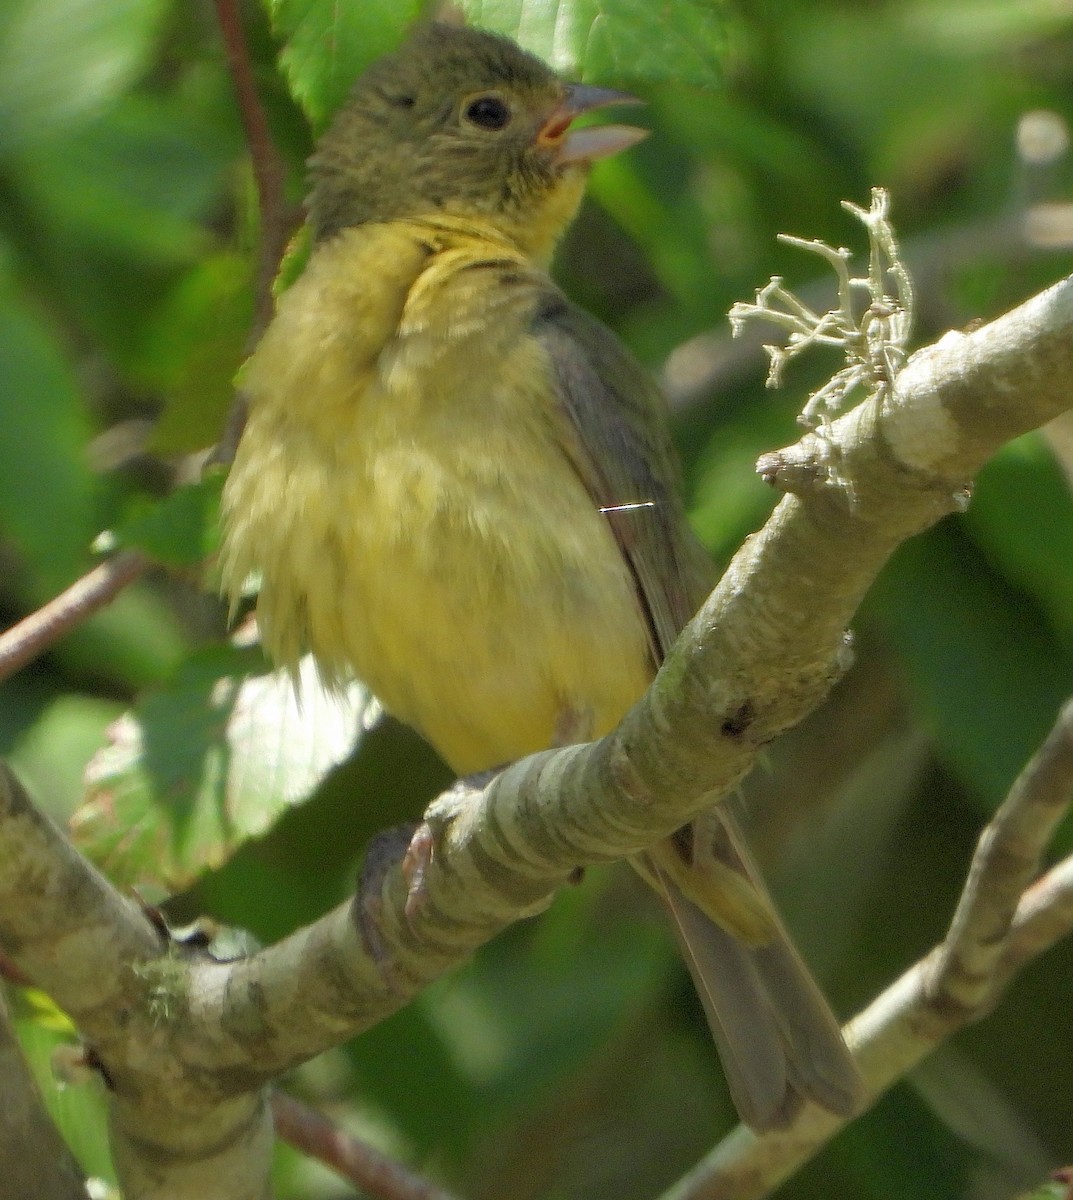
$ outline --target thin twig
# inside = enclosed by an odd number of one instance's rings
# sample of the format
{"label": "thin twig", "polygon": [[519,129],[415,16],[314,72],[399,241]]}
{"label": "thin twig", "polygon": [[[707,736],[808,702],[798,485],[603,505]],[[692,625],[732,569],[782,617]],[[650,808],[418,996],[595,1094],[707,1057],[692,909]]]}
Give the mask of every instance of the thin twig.
{"label": "thin twig", "polygon": [[257,190],[261,225],[261,242],[257,273],[255,321],[257,328],[263,329],[271,317],[272,307],[271,287],[279,266],[294,220],[285,202],[286,167],[271,135],[265,111],[256,88],[237,0],[214,0],[229,67],[236,93],[240,115],[250,152],[252,169]]}
{"label": "thin twig", "polygon": [[937,998],[956,1002],[975,1012],[988,1003],[996,972],[1005,955],[1008,932],[1025,890],[1037,875],[1046,846],[1073,799],[1073,702],[1066,703],[1043,745],[1016,780],[1008,796],[981,837],[962,896],[940,954],[931,988]]}
{"label": "thin twig", "polygon": [[1005,986],[1024,965],[1044,952],[1073,930],[1073,856],[1059,863],[1028,889],[1019,905],[995,980]]}
{"label": "thin twig", "polygon": [[316,1159],[377,1200],[455,1200],[454,1196],[416,1174],[361,1140],[341,1130],[323,1115],[285,1093],[276,1091],[272,1096],[271,1105],[276,1131],[279,1137],[307,1155]]}
{"label": "thin twig", "polygon": [[142,574],[150,563],[139,551],[124,551],[94,568],[49,602],[0,635],[0,681],[5,680],[51,646],[89,615],[108,604],[127,586]]}
{"label": "thin twig", "polygon": [[[249,339],[252,348],[271,319],[274,305],[272,288],[290,236],[300,221],[300,214],[287,204],[285,194],[286,167],[271,134],[265,111],[256,88],[237,0],[214,0],[216,11],[247,142],[257,191],[260,220],[260,245],[256,272],[254,319]],[[223,436],[213,456],[213,461],[228,464],[232,459],[245,422],[245,404],[241,393],[237,393]]]}

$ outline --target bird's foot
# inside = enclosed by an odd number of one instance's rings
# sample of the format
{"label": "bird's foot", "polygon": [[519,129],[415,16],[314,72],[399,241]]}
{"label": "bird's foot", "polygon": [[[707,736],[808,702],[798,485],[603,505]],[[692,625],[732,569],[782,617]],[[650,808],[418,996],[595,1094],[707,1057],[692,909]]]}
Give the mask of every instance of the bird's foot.
{"label": "bird's foot", "polygon": [[392,959],[381,932],[383,920],[383,884],[389,872],[405,858],[409,845],[421,826],[415,823],[408,823],[384,831],[375,835],[369,843],[360,872],[357,891],[353,903],[353,915],[363,946],[376,965],[385,983],[394,990],[396,985]]}

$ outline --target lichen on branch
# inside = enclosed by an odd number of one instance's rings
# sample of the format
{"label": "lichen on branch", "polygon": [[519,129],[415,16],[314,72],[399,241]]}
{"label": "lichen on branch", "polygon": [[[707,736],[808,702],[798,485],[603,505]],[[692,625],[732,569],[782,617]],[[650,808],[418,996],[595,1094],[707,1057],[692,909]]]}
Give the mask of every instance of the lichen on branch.
{"label": "lichen on branch", "polygon": [[754,303],[736,302],[728,312],[734,336],[739,336],[749,322],[765,321],[789,331],[784,345],[765,344],[770,363],[766,386],[781,387],[783,370],[794,359],[816,345],[837,347],[844,355],[844,366],[810,396],[798,420],[809,430],[819,429],[846,409],[860,390],[880,403],[890,394],[895,378],[906,360],[913,321],[913,287],[889,218],[890,198],[887,190],[873,187],[869,210],[845,200],[842,206],[866,227],[869,247],[868,274],[851,276],[852,251],[833,247],[820,240],[778,235],[781,242],[820,256],[829,263],[837,277],[837,306],[820,315],[785,286],[782,276],[775,276],[757,292]]}

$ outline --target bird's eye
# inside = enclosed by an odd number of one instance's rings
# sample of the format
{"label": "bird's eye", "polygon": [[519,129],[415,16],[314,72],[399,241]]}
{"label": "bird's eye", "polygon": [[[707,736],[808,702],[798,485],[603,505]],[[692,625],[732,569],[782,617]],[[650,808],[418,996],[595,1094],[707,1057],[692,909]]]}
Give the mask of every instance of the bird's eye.
{"label": "bird's eye", "polygon": [[472,100],[465,107],[464,116],[471,123],[483,129],[495,131],[505,128],[511,119],[511,111],[506,102],[499,95],[483,95]]}

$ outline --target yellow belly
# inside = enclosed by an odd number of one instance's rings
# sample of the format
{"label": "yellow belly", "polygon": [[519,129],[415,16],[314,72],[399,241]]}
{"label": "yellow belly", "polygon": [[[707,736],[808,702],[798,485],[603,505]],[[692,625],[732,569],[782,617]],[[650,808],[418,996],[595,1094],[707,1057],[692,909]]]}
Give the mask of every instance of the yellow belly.
{"label": "yellow belly", "polygon": [[246,373],[253,409],[225,496],[225,572],[233,589],[242,573],[259,568],[263,578],[258,614],[265,645],[276,659],[289,663],[310,649],[329,679],[358,674],[397,717],[415,726],[459,774],[495,766],[551,745],[566,725],[575,736],[597,736],[612,728],[647,685],[652,668],[633,583],[613,537],[556,440],[543,381],[548,376],[537,346],[511,334],[505,310],[494,335],[468,330],[463,296],[454,298],[452,336],[431,328],[420,312],[408,312],[410,334],[381,349],[372,371],[325,368],[304,372],[301,395],[279,381],[295,368],[287,337],[266,338]]}

